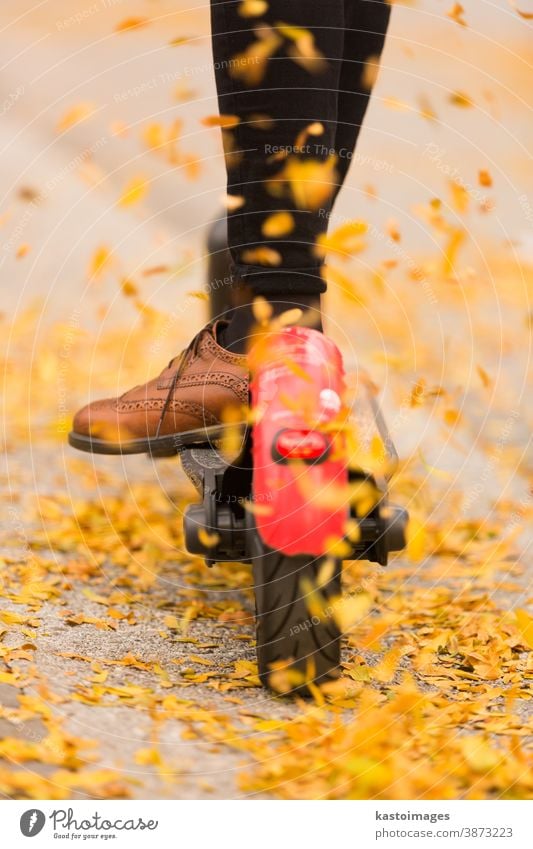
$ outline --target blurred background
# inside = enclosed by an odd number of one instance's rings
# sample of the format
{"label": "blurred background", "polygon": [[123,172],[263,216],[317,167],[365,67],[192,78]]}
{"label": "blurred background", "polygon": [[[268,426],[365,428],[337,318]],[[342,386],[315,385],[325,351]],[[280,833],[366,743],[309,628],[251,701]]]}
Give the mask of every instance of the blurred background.
{"label": "blurred background", "polygon": [[[14,325],[10,354],[32,372],[29,408],[26,379],[9,389],[14,415],[26,419],[30,406],[33,432],[49,418],[67,420],[80,403],[106,390],[120,391],[155,374],[205,320],[206,238],[207,222],[220,213],[225,177],[218,129],[206,127],[201,120],[217,112],[210,48],[208,3],[170,0],[25,1],[0,10],[3,65],[0,80],[0,264],[5,320]],[[504,442],[523,445],[527,428],[523,401],[529,366],[531,264],[533,260],[533,215],[531,153],[531,22],[528,9],[509,2],[455,4],[442,0],[395,3],[380,75],[348,180],[330,223],[332,232],[347,219],[363,219],[369,226],[361,251],[354,258],[330,257],[341,285],[331,285],[326,304],[330,331],[350,358],[361,362],[381,389],[403,456],[410,456],[427,436],[431,464],[455,472],[474,459],[478,439],[496,439],[513,409],[513,433]],[[16,331],[34,321],[30,347],[13,348]],[[60,323],[50,337],[50,323]]]}
{"label": "blurred background", "polygon": [[[376,386],[402,463],[392,497],[412,515],[408,549],[385,571],[358,562],[345,565],[345,588],[371,596],[372,610],[347,638],[345,669],[353,695],[338,708],[352,711],[342,733],[337,713],[277,703],[258,688],[253,649],[253,602],[247,566],[206,567],[184,551],[179,512],[194,496],[176,461],[80,456],[65,442],[73,413],[88,400],[121,392],[156,375],[206,321],[207,227],[220,210],[226,184],[219,131],[203,120],[217,113],[210,47],[208,3],[195,0],[21,0],[0,5],[0,358],[3,376],[2,565],[0,588],[1,652],[7,666],[0,683],[0,731],[9,737],[0,754],[0,783],[3,795],[54,798],[81,795],[194,798],[262,793],[301,798],[523,798],[533,791],[518,744],[533,732],[525,683],[531,675],[531,617],[520,608],[531,602],[529,544],[532,510],[531,300],[533,277],[532,61],[531,0],[414,0],[395,4],[380,73],[349,177],[330,222],[332,235],[347,219],[366,222],[366,232],[349,255],[333,251],[329,259],[334,278],[325,300],[328,332],[340,345],[352,374],[364,369]],[[431,728],[423,743],[420,706]],[[242,776],[242,759],[255,768]],[[87,738],[98,754],[85,753]],[[509,746],[504,760],[495,749]]]}

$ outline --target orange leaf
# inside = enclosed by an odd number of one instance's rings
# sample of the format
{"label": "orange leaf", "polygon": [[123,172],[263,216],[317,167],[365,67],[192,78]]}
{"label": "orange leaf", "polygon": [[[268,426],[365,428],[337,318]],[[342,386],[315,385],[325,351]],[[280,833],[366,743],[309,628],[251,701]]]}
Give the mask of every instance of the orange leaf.
{"label": "orange leaf", "polygon": [[141,28],[149,24],[149,20],[144,17],[130,17],[121,21],[115,28],[115,32],[124,32],[133,30]]}
{"label": "orange leaf", "polygon": [[207,116],[201,119],[202,124],[207,127],[220,127],[224,129],[230,129],[238,125],[241,119],[238,116],[229,114],[221,114],[217,115]]}
{"label": "orange leaf", "polygon": [[278,238],[291,233],[294,228],[294,217],[288,212],[279,212],[271,215],[263,222],[262,229],[263,235],[268,238]]}
{"label": "orange leaf", "polygon": [[491,187],[493,184],[492,178],[489,171],[484,169],[480,169],[478,173],[478,180],[480,185],[484,187]]}

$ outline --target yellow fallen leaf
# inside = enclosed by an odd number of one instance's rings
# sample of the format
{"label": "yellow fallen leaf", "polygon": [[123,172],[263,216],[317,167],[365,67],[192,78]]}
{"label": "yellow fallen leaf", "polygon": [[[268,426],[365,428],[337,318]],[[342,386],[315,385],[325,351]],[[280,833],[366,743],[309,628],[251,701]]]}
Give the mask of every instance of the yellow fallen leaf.
{"label": "yellow fallen leaf", "polygon": [[516,623],[521,635],[524,644],[533,651],[533,618],[525,609],[517,609],[515,612]]}
{"label": "yellow fallen leaf", "polygon": [[384,658],[375,666],[370,669],[371,679],[384,683],[392,681],[398,668],[398,664],[401,657],[401,651],[398,649],[393,649],[385,654]]}
{"label": "yellow fallen leaf", "polygon": [[136,751],[134,759],[138,765],[149,766],[157,766],[161,765],[161,755],[155,748],[143,748]]}
{"label": "yellow fallen leaf", "polygon": [[372,600],[369,594],[364,592],[343,597],[335,600],[333,607],[333,615],[341,633],[344,633],[353,627],[355,624],[363,619],[369,611],[372,605]]}
{"label": "yellow fallen leaf", "polygon": [[112,254],[108,246],[102,245],[97,248],[90,260],[87,273],[89,278],[92,279],[99,277],[108,266],[110,262]]}

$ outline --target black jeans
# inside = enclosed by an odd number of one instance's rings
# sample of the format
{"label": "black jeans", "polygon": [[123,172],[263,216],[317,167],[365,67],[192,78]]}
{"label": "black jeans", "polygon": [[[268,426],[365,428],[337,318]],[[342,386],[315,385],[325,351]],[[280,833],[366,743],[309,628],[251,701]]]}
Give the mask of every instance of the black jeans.
{"label": "black jeans", "polygon": [[[346,176],[370,96],[369,69],[381,54],[391,10],[387,0],[269,0],[260,7],[237,0],[211,0],[213,55],[225,147],[229,194],[235,200],[228,214],[228,238],[236,279],[249,286],[254,294],[275,295],[291,293],[317,294],[326,290],[321,274],[322,259],[316,245],[317,239],[326,229],[331,208]],[[251,17],[246,15],[247,8],[262,13]]]}

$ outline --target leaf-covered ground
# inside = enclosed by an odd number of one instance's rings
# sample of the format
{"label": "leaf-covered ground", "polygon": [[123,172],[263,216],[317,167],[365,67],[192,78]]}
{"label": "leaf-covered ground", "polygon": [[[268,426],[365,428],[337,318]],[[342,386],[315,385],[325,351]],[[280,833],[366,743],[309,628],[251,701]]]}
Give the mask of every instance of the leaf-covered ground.
{"label": "leaf-covered ground", "polygon": [[[430,60],[423,44],[408,45],[410,9],[399,10],[366,132],[327,244],[332,267],[327,306],[329,331],[339,343],[352,370],[361,364],[378,387],[402,462],[391,496],[411,513],[408,550],[385,569],[358,562],[345,564],[344,590],[352,616],[343,651],[344,675],[338,688],[312,702],[276,700],[259,687],[254,659],[253,608],[249,568],[238,564],[209,569],[182,549],[181,513],[194,494],[175,461],[81,457],[65,445],[70,416],[87,399],[115,393],[154,376],[203,321],[204,225],[224,194],[219,145],[211,116],[217,113],[209,67],[205,8],[183,12],[174,3],[138,1],[127,20],[118,6],[72,21],[79,4],[48,3],[30,20],[10,23],[4,38],[11,95],[3,120],[2,280],[9,280],[9,307],[0,324],[4,406],[0,598],[0,794],[14,798],[122,797],[445,798],[531,798],[533,627],[529,529],[532,522],[529,397],[532,270],[522,240],[528,220],[520,70],[528,55],[511,6],[514,55],[496,43],[487,55],[472,25],[475,10],[433,20],[430,40],[450,55],[476,49],[476,69]],[[36,42],[31,61],[20,51],[30,35]],[[499,80],[490,76],[499,49]]]}

